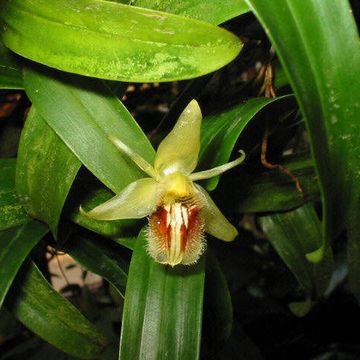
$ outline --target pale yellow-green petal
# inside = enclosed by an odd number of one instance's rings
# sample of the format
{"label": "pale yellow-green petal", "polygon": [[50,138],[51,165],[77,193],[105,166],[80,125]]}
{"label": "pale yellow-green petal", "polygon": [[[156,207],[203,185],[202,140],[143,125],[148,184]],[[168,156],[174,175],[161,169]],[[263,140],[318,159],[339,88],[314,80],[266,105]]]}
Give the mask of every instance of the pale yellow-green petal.
{"label": "pale yellow-green petal", "polygon": [[221,212],[215,204],[208,193],[200,185],[196,184],[194,185],[198,191],[198,196],[202,207],[201,212],[205,225],[205,231],[208,233],[221,240],[228,241],[233,241],[238,234],[238,232],[236,229],[226,218]]}
{"label": "pale yellow-green petal", "polygon": [[155,161],[155,169],[159,174],[164,175],[178,171],[179,171],[186,175],[190,174],[195,168],[197,164],[200,147],[200,132],[202,116],[200,108],[196,100],[192,100],[182,113],[173,129],[164,139],[160,144],[157,151]]}
{"label": "pale yellow-green petal", "polygon": [[245,152],[242,150],[240,150],[241,156],[236,159],[232,161],[216,167],[211,169],[206,170],[190,174],[189,179],[193,181],[195,181],[212,178],[212,177],[217,176],[239,165],[244,161],[245,157]]}
{"label": "pale yellow-green petal", "polygon": [[142,218],[150,214],[156,210],[160,196],[160,189],[158,184],[153,178],[144,178],[136,181],[130,184],[119,194],[102,204],[96,207],[87,213],[82,210],[86,216],[99,220],[116,220],[123,219]]}

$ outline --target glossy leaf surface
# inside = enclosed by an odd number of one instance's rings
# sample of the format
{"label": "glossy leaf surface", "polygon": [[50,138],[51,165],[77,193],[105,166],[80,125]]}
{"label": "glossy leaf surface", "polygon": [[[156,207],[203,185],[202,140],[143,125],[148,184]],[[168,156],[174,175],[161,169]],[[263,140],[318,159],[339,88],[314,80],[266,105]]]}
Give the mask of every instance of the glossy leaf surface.
{"label": "glossy leaf surface", "polygon": [[73,305],[54,290],[46,280],[34,263],[30,263],[30,266],[25,268],[25,272],[22,279],[16,285],[12,294],[12,299],[6,302],[7,308],[28,328],[51,344],[65,352],[78,358],[85,359],[91,359],[98,358],[106,343],[106,339]]}
{"label": "glossy leaf surface", "polygon": [[32,221],[21,226],[12,228],[7,230],[0,231],[0,306],[1,306],[8,291],[16,275],[25,259],[33,248],[49,230],[42,224],[35,221]]}
{"label": "glossy leaf surface", "polygon": [[358,226],[360,195],[359,177],[360,171],[359,153],[360,141],[358,136],[360,125],[358,118],[360,107],[358,96],[360,89],[360,45],[358,32],[348,0],[333,2],[310,0],[303,1],[281,0],[270,1],[254,0],[246,0],[264,27],[276,50],[305,118],[318,174],[323,201],[324,227],[324,236],[327,242],[347,225],[353,250],[349,252],[351,269],[350,277],[354,291],[360,295],[360,261],[360,251]]}
{"label": "glossy leaf surface", "polygon": [[192,78],[217,70],[235,58],[240,50],[241,44],[238,38],[225,30],[206,23],[174,15],[107,1],[91,0],[72,0],[68,1],[54,0],[50,3],[39,0],[5,0],[1,2],[0,16],[4,24],[1,36],[5,45],[18,54],[35,61],[64,71],[111,80],[139,82],[168,81]]}
{"label": "glossy leaf surface", "polygon": [[332,250],[328,247],[322,259],[316,257],[316,250],[321,247],[322,241],[321,224],[313,207],[310,203],[288,213],[279,213],[262,217],[259,219],[262,229],[275,249],[299,282],[310,296],[321,296],[327,288],[333,268]]}
{"label": "glossy leaf surface", "polygon": [[141,359],[145,358],[154,359],[195,359],[199,358],[202,317],[202,310],[204,279],[204,258],[200,259],[199,263],[190,267],[178,266],[174,268],[156,263],[150,258],[145,249],[146,243],[144,230],[137,240],[130,266],[123,316],[119,359]]}
{"label": "glossy leaf surface", "polygon": [[214,24],[220,24],[232,18],[244,14],[250,10],[244,0],[225,0],[221,1],[211,0],[185,0],[181,1],[173,0],[135,0],[134,5],[141,7],[153,9],[172,13],[205,21]]}
{"label": "glossy leaf surface", "polygon": [[23,204],[30,215],[47,223],[56,237],[57,229],[62,209],[71,186],[81,165],[79,161],[58,136],[49,126],[40,115],[38,111],[33,107],[28,116],[22,134],[18,154],[16,180],[16,185],[19,196],[23,199]]}
{"label": "glossy leaf surface", "polygon": [[37,70],[28,68],[24,73],[24,79],[26,90],[37,110],[44,119],[84,165],[101,181],[114,192],[120,192],[126,185],[142,176],[141,172],[127,157],[122,155],[108,138],[110,134],[126,143],[152,164],[155,153],[150,143],[141,129],[121,102],[104,87],[100,81],[74,76],[69,76],[53,71],[47,71],[43,68]]}

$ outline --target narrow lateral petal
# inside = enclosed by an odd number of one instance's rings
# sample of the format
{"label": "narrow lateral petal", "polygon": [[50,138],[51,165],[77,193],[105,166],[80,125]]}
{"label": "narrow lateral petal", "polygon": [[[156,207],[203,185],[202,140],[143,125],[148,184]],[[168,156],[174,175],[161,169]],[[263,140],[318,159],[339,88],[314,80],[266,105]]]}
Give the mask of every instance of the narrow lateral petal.
{"label": "narrow lateral petal", "polygon": [[168,134],[160,144],[157,151],[155,161],[155,169],[159,174],[166,175],[175,171],[179,171],[186,175],[190,174],[195,168],[197,164],[200,147],[200,132],[202,116],[200,108],[196,100],[192,100],[188,105],[180,116],[172,131]]}
{"label": "narrow lateral petal", "polygon": [[148,178],[144,178],[136,181],[130,184],[119,194],[88,212],[84,212],[86,216],[99,220],[111,220],[128,219],[145,217],[155,211],[159,200],[160,191],[158,183],[154,179]]}
{"label": "narrow lateral petal", "polygon": [[228,241],[233,241],[238,234],[238,232],[236,229],[226,218],[221,212],[215,204],[208,193],[199,185],[195,184],[196,189],[200,192],[198,194],[200,199],[202,208],[201,213],[204,220],[206,232],[221,240]]}

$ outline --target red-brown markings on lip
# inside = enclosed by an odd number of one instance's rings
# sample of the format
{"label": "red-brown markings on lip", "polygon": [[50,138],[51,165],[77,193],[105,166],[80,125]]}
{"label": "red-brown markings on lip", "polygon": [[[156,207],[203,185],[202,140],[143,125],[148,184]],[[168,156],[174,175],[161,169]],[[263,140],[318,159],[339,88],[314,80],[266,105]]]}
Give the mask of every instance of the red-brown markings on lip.
{"label": "red-brown markings on lip", "polygon": [[[181,255],[190,250],[191,251],[192,244],[195,239],[193,238],[199,236],[199,231],[201,228],[200,209],[194,205],[190,206],[185,205],[181,205],[182,211],[181,216],[182,222],[180,225],[180,249]],[[172,206],[168,209],[160,205],[155,212],[150,217],[150,223],[154,233],[161,244],[159,244],[162,249],[166,250],[169,257],[170,255],[172,241],[176,241],[172,237],[172,220],[169,221],[169,217],[172,213]]]}

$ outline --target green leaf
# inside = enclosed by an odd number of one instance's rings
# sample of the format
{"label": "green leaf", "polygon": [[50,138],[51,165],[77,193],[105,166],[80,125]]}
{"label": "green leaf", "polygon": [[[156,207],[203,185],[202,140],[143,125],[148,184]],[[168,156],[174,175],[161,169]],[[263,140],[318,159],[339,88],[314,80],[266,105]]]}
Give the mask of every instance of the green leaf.
{"label": "green leaf", "polygon": [[108,138],[110,134],[126,143],[152,164],[155,153],[149,141],[141,129],[121,102],[99,81],[65,74],[40,68],[27,68],[24,72],[24,80],[26,91],[39,113],[82,163],[102,182],[113,191],[119,193],[126,185],[144,175],[127,157],[122,155]]}
{"label": "green leaf", "polygon": [[72,184],[81,165],[80,162],[44,120],[36,109],[32,107],[23,130],[19,147],[17,164],[16,183],[16,187],[20,196],[23,200],[23,204],[30,215],[43,221],[48,224],[55,237],[57,236],[57,230],[63,206]]}
{"label": "green leaf", "polygon": [[74,235],[66,242],[65,247],[66,252],[70,254],[73,258],[88,270],[101,276],[113,285],[119,292],[124,297],[127,278],[127,270],[128,266],[124,259],[119,255],[119,246],[109,240],[104,239],[92,238],[90,239],[83,236]]}
{"label": "green leaf", "polygon": [[64,71],[111,80],[139,82],[168,81],[192,78],[214,71],[224,66],[237,56],[241,48],[241,41],[230,32],[207,23],[182,17],[107,1],[91,0],[54,0],[50,3],[39,0],[5,0],[1,2],[0,17],[4,23],[1,36],[5,45],[18,54],[35,61]]}
{"label": "green leaf", "polygon": [[[236,106],[221,113],[208,116],[203,119],[201,134],[201,148],[199,158],[200,168],[211,168],[226,163],[229,159],[238,139],[242,132],[251,120],[266,106],[274,102],[286,100],[289,96],[280,97],[271,99],[262,97],[250,99],[246,102]],[[215,177],[206,181],[206,188],[210,191],[215,189],[219,181],[219,177]]]}
{"label": "green leaf", "polygon": [[146,252],[146,236],[143,230],[137,240],[130,266],[123,314],[120,352],[119,359],[130,359],[134,360],[146,358],[153,359],[198,359],[200,350],[200,339],[202,319],[202,312],[204,277],[204,257],[195,265],[187,267],[179,266],[173,268],[156,263],[152,260]]}
{"label": "green leaf", "polygon": [[6,159],[0,159],[0,190],[3,192],[9,192],[14,190],[15,185],[14,178],[15,180],[16,159],[10,158]]}
{"label": "green leaf", "polygon": [[359,180],[360,168],[359,155],[360,139],[357,135],[360,131],[360,124],[358,120],[360,104],[358,98],[360,87],[360,45],[358,31],[348,1],[338,1],[332,2],[312,0],[299,1],[285,0],[264,1],[258,0],[246,0],[262,24],[270,38],[277,52],[285,72],[294,91],[305,119],[315,161],[323,199],[324,239],[328,241],[333,238],[347,225],[351,242],[355,242],[349,258],[350,270],[350,281],[355,292],[360,294],[360,266],[356,259],[360,259],[360,249],[357,223],[360,215],[360,184]]}
{"label": "green leaf", "polygon": [[[291,212],[275,214],[262,217],[259,220],[262,229],[267,236],[272,245],[307,293],[308,295],[316,297],[322,295],[328,286],[333,268],[333,261],[331,248],[322,249],[322,242],[321,225],[317,215],[312,205],[308,204],[301,207]],[[320,248],[325,253],[319,258],[311,257],[312,254]]]}
{"label": "green leaf", "polygon": [[18,59],[16,59],[14,55],[0,42],[0,89],[23,89],[22,70]]}
{"label": "green leaf", "polygon": [[0,231],[4,230],[20,225],[27,223],[30,219],[21,204],[15,191],[15,177],[16,159],[0,159]]}
{"label": "green leaf", "polygon": [[42,238],[48,230],[43,224],[33,221],[21,226],[6,230],[0,232],[0,306],[1,306],[8,291],[16,275],[25,259],[33,248]]}
{"label": "green leaf", "polygon": [[210,333],[211,337],[211,344],[212,348],[215,344],[222,345],[227,340],[228,340],[232,332],[233,320],[233,312],[231,296],[226,280],[219,263],[213,252],[208,249],[207,251],[206,264],[206,281],[205,286],[204,311],[206,316],[206,320],[205,324],[207,333]]}
{"label": "green leaf", "polygon": [[73,305],[54,290],[46,280],[34,263],[30,263],[30,267],[26,267],[23,276],[16,285],[13,291],[11,300],[9,299],[6,303],[7,308],[26,326],[32,331],[54,346],[67,353],[82,359],[92,359],[97,358],[105,346],[106,340],[103,336]]}
{"label": "green leaf", "polygon": [[121,245],[132,251],[133,251],[135,246],[136,240],[136,238],[134,237],[128,237],[124,238],[125,237],[121,238],[113,238],[112,240]]}
{"label": "green leaf", "polygon": [[4,193],[0,191],[0,231],[12,228],[13,227],[27,223],[30,219],[22,205],[19,201],[18,196],[15,191],[9,192]]}
{"label": "green leaf", "polygon": [[[283,165],[293,173],[299,181],[303,190],[303,194],[299,193],[292,179],[287,175],[282,173],[277,170],[265,170],[255,175],[245,175],[244,181],[245,185],[245,189],[239,188],[240,196],[236,210],[242,213],[271,212],[284,211],[288,211],[296,208],[308,202],[319,199],[320,195],[317,178],[314,169],[312,160],[296,159],[290,161],[286,161]],[[237,192],[235,184],[229,186]],[[237,178],[234,182],[238,182]]]}
{"label": "green leaf", "polygon": [[201,20],[214,24],[220,24],[232,18],[243,14],[249,11],[249,7],[244,0],[224,0],[220,1],[208,0],[184,0],[180,1],[176,0],[135,0],[133,4],[140,7],[163,11]]}

